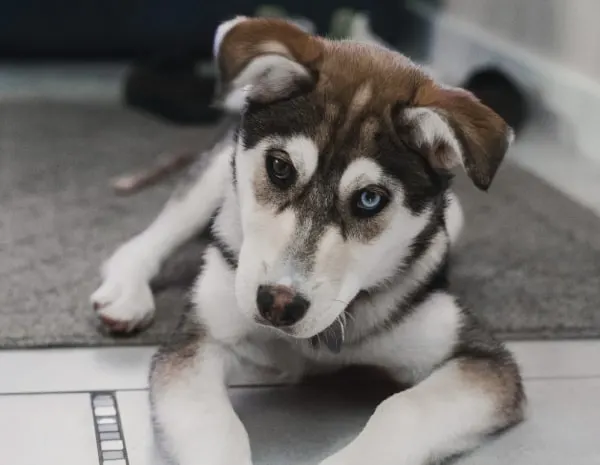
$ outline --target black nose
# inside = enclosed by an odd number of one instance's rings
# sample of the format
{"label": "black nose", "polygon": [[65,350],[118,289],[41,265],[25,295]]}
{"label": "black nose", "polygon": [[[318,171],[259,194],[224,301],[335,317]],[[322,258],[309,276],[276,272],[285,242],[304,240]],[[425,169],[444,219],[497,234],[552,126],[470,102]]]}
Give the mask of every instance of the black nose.
{"label": "black nose", "polygon": [[306,313],[311,303],[289,287],[277,285],[273,286],[267,285],[263,285],[258,287],[257,298],[257,304],[260,314],[270,323],[275,327],[290,326],[298,322]]}

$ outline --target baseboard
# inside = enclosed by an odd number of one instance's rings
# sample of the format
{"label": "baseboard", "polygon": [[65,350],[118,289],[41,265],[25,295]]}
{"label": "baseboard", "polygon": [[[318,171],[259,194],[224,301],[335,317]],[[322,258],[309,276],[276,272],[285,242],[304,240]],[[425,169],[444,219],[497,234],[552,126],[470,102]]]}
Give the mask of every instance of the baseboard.
{"label": "baseboard", "polygon": [[433,36],[431,42],[429,65],[450,84],[460,83],[476,68],[492,64],[503,69],[528,90],[537,109],[538,121],[540,116],[548,113],[556,117],[555,129],[560,140],[583,155],[600,163],[600,83],[592,79],[496,36],[477,26],[454,16],[442,10],[435,9],[419,1],[411,1],[407,7],[411,13],[430,24]]}

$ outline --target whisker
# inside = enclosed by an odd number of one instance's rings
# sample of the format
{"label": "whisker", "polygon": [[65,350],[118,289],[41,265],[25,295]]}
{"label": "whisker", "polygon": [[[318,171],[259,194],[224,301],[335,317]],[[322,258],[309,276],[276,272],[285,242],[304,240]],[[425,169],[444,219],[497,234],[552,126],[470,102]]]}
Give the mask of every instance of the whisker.
{"label": "whisker", "polygon": [[[321,335],[320,333],[316,335],[317,341],[317,348],[319,348],[319,350],[322,346],[323,345],[321,341]],[[320,352],[317,352],[317,357],[320,357]]]}
{"label": "whisker", "polygon": [[354,323],[356,322],[356,318],[353,314],[348,312],[344,312],[345,318],[350,319],[351,322]]}
{"label": "whisker", "polygon": [[345,340],[345,321],[342,321],[342,320],[341,316],[344,314],[341,314],[339,318],[341,333],[341,342],[343,343]]}

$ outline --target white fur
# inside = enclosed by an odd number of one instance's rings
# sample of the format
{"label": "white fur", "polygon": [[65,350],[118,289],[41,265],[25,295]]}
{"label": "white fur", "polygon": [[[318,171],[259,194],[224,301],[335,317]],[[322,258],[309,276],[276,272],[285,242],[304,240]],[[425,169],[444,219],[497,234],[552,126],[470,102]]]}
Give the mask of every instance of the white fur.
{"label": "white fur", "polygon": [[207,224],[211,216],[221,202],[224,194],[229,168],[228,155],[233,149],[229,146],[222,148],[222,153],[216,154],[213,162],[198,182],[182,198],[174,197],[148,228],[121,246],[102,267],[103,283],[91,297],[92,303],[99,307],[99,315],[127,325],[127,330],[132,330],[150,320],[154,313],[154,301],[149,285],[150,280],[155,276],[164,260],[178,247]]}
{"label": "white fur", "polygon": [[377,337],[370,338],[351,355],[354,360],[359,360],[365,364],[386,366],[400,382],[412,384],[419,382],[431,372],[439,362],[449,356],[458,339],[458,333],[462,324],[463,317],[452,296],[444,292],[434,293],[419,307],[419,311],[409,314],[401,325]]}
{"label": "white fur", "polygon": [[446,225],[451,244],[455,245],[458,241],[464,225],[464,214],[458,197],[452,192],[449,197],[449,203],[446,218]]}
{"label": "white fur", "polygon": [[239,74],[233,80],[230,85],[231,91],[224,100],[224,107],[232,111],[242,111],[248,97],[261,98],[267,98],[271,95],[279,95],[291,86],[296,79],[309,77],[308,71],[300,64],[283,56],[275,54],[264,54],[257,57],[249,62]]}
{"label": "white fur", "polygon": [[353,191],[363,188],[371,184],[377,184],[382,177],[382,171],[381,166],[371,159],[363,158],[358,158],[351,163],[346,169],[339,184],[340,195],[345,198]]}
{"label": "white fur", "polygon": [[[353,327],[358,328],[349,335],[349,342],[362,336],[372,330],[372,328],[402,302],[406,295],[413,291],[427,276],[432,271],[440,264],[447,250],[447,239],[443,233],[438,233],[433,240],[428,253],[419,261],[414,265],[414,269],[403,278],[400,283],[395,283],[394,292],[377,294],[367,301],[358,305],[355,312]],[[392,263],[392,258],[389,258],[389,262]]]}
{"label": "white fur", "polygon": [[406,117],[417,121],[416,129],[415,140],[420,146],[431,146],[435,145],[436,141],[441,139],[451,148],[452,154],[452,159],[447,161],[451,164],[447,168],[453,167],[459,164],[464,164],[463,154],[461,146],[452,129],[445,118],[434,109],[428,108],[409,108],[405,113]]}
{"label": "white fur", "polygon": [[228,32],[234,27],[249,18],[242,16],[238,16],[221,24],[220,24],[215,33],[213,44],[213,54],[216,59],[219,53],[222,42]]}
{"label": "white fur", "polygon": [[235,344],[251,331],[253,325],[251,319],[245,319],[236,312],[230,311],[223,311],[224,308],[236,308],[236,300],[231,291],[235,283],[235,274],[224,260],[221,254],[213,247],[209,247],[204,256],[206,272],[195,283],[192,290],[192,302],[199,315],[201,321],[206,320],[210,322],[211,334],[214,338],[228,344]]}
{"label": "white fur", "polygon": [[152,399],[156,420],[160,423],[162,447],[170,457],[174,458],[176,463],[183,465],[201,463],[209,465],[252,465],[248,435],[242,423],[234,411],[228,396],[225,381],[228,370],[231,366],[231,354],[224,348],[215,344],[207,344],[192,362],[194,366],[181,370],[175,378],[170,380],[168,388],[155,387],[152,392]]}
{"label": "white fur", "polygon": [[295,135],[280,142],[288,153],[299,175],[300,181],[305,183],[312,177],[317,167],[319,156],[319,151],[314,141],[308,137],[301,135]]}

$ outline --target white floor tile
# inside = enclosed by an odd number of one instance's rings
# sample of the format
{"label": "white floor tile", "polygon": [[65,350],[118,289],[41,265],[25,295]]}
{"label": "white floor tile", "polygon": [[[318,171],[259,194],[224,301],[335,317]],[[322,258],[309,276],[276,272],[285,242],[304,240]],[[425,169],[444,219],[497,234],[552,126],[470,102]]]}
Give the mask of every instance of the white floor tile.
{"label": "white floor tile", "polygon": [[52,395],[32,395],[0,396],[0,462],[4,465],[98,465],[98,456],[89,394],[54,394]]}
{"label": "white floor tile", "polygon": [[575,340],[573,341],[534,341],[512,342],[508,344],[520,364],[525,379],[546,378],[583,378],[600,376],[600,340]]}
{"label": "white floor tile", "polygon": [[591,465],[600,463],[600,444],[598,440],[600,431],[600,379],[572,380],[550,380],[528,381],[527,386],[530,402],[530,415],[528,420],[521,425],[464,460],[464,465],[538,465]]}
{"label": "white floor tile", "polygon": [[[342,396],[289,388],[238,388],[231,391],[234,404],[247,427],[252,442],[255,465],[299,465],[318,463],[319,459],[344,444],[359,431],[375,405],[371,400],[352,405]],[[565,465],[588,465],[600,463],[600,444],[597,439],[600,428],[600,379],[578,380],[533,380],[526,383],[530,400],[529,420],[457,462],[466,465]],[[141,465],[156,462],[148,416],[147,392],[118,393],[121,416],[131,465]]]}
{"label": "white floor tile", "polygon": [[91,390],[146,389],[149,363],[155,349],[151,347],[137,347],[135,348],[107,348],[59,349],[0,351],[0,393],[51,392],[78,392]]}

